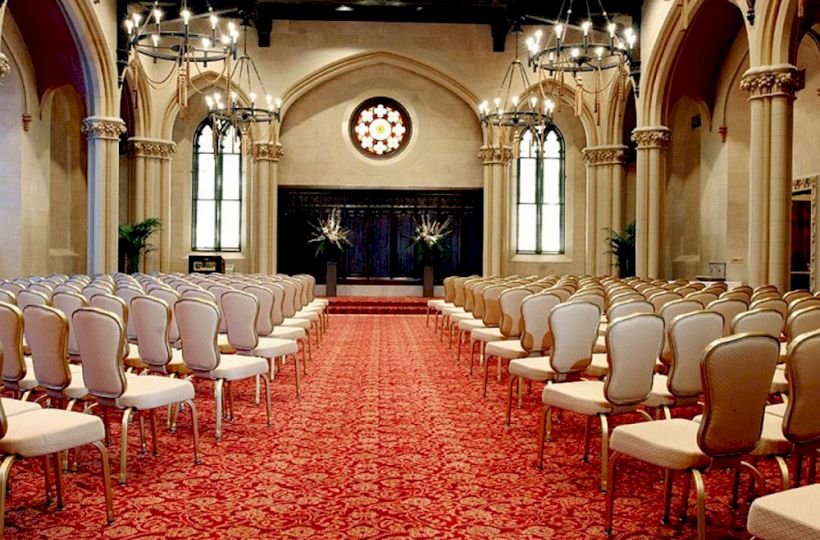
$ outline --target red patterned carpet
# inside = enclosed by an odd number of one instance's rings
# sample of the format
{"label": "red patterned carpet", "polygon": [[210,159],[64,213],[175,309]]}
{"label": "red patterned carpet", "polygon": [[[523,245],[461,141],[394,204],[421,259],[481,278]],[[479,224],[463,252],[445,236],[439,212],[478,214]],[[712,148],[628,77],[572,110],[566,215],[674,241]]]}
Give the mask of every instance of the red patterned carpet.
{"label": "red patterned carpet", "polygon": [[[425,326],[423,316],[348,316],[337,315],[304,383],[302,399],[294,399],[292,365],[274,383],[275,426],[264,427],[264,409],[255,407],[250,383],[237,388],[237,419],[226,424],[223,442],[214,441],[214,410],[210,385],[198,387],[203,455],[203,465],[194,467],[187,415],[181,416],[178,433],[160,433],[160,456],[139,455],[136,427],[129,459],[129,485],[115,488],[116,523],[105,526],[102,493],[93,451],[83,452],[79,474],[66,476],[66,509],[45,508],[41,480],[37,462],[17,463],[12,473],[13,490],[7,502],[6,529],[9,538],[318,538],[602,538],[604,496],[598,492],[598,458],[585,465],[580,459],[583,431],[581,419],[567,414],[553,432],[558,440],[548,445],[544,471],[534,469],[534,434],[540,391],[526,396],[524,409],[515,411],[512,429],[503,428],[503,385],[492,382],[488,399],[481,398],[480,376],[467,377],[465,364],[455,366],[453,354]],[[695,536],[694,517],[686,525],[660,526],[660,472],[624,461],[616,509],[615,538],[689,538]],[[711,538],[746,538],[744,530],[732,526],[725,495],[730,482],[727,474],[708,474],[707,481]],[[745,511],[734,522],[743,524]]]}

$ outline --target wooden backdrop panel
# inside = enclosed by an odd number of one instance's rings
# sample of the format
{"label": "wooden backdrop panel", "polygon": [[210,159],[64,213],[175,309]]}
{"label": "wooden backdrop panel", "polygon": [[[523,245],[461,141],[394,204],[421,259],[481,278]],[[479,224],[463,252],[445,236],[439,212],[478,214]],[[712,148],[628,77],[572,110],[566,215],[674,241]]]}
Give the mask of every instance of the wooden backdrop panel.
{"label": "wooden backdrop panel", "polygon": [[374,190],[279,188],[278,237],[278,270],[286,274],[309,273],[324,283],[325,271],[325,258],[315,258],[315,245],[308,242],[313,230],[310,225],[325,217],[335,208],[341,209],[343,226],[351,230],[352,245],[339,260],[339,278],[342,283],[376,283],[384,281],[421,283],[422,265],[416,260],[410,239],[413,231],[413,219],[428,214],[442,221],[450,217],[452,233],[446,240],[444,254],[436,266],[437,282],[448,275],[480,274],[482,266],[483,195],[481,190]]}

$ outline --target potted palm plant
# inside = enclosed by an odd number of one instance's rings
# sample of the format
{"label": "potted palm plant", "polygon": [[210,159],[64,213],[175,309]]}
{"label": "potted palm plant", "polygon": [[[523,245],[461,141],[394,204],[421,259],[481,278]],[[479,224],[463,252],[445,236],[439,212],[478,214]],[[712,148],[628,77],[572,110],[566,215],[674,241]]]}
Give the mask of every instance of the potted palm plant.
{"label": "potted palm plant", "polygon": [[420,220],[414,220],[414,231],[411,239],[417,260],[423,265],[423,297],[432,297],[434,285],[434,264],[444,252],[444,239],[453,232],[449,229],[450,217],[442,223],[428,215],[423,215]]}
{"label": "potted palm plant", "polygon": [[127,273],[139,273],[143,255],[149,252],[154,248],[147,242],[153,234],[161,229],[161,221],[157,218],[148,218],[143,221],[133,224],[123,224],[119,226],[119,239],[120,269]]}
{"label": "potted palm plant", "polygon": [[350,231],[341,226],[341,210],[337,208],[332,210],[327,219],[321,219],[315,224],[311,225],[314,230],[313,234],[308,243],[316,243],[315,257],[320,257],[324,255],[326,259],[326,296],[335,298],[338,275],[337,268],[337,262],[346,248],[352,245],[349,239]]}
{"label": "potted palm plant", "polygon": [[610,249],[609,253],[613,255],[615,263],[618,268],[619,277],[623,278],[635,275],[636,240],[635,236],[636,228],[635,220],[627,224],[622,232],[617,232],[608,228],[609,234],[607,239]]}

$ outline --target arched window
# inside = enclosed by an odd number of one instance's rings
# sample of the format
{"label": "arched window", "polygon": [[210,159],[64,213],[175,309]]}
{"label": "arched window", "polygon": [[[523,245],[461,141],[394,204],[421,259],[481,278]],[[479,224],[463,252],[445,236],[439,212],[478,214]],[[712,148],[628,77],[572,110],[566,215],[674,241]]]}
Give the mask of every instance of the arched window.
{"label": "arched window", "polygon": [[564,252],[564,139],[556,127],[550,126],[543,137],[536,137],[530,128],[521,133],[517,168],[518,180],[517,203],[517,252],[528,254],[556,254]]}
{"label": "arched window", "polygon": [[227,124],[213,125],[211,121],[206,119],[197,129],[194,142],[193,163],[193,199],[192,248],[196,251],[237,251],[241,250],[242,166],[241,143],[233,127]]}

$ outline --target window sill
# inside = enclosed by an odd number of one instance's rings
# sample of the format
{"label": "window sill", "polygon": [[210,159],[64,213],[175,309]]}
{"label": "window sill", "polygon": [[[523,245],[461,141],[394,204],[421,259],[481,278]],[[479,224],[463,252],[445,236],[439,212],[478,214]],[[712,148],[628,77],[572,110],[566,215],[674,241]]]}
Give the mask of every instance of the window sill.
{"label": "window sill", "polygon": [[533,263],[571,263],[573,259],[566,254],[525,254],[515,253],[512,258],[512,262]]}

